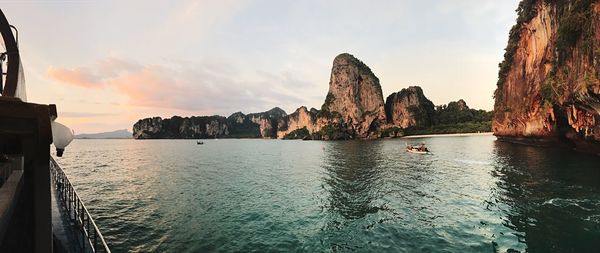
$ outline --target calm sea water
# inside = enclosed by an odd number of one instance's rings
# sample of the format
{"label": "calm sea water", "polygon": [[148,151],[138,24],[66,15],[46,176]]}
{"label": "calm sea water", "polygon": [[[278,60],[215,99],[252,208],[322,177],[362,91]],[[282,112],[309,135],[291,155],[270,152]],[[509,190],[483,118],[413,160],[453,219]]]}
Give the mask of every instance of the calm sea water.
{"label": "calm sea water", "polygon": [[[321,142],[314,141],[242,140],[205,140],[203,145],[196,145],[195,140],[75,140],[68,148],[63,158],[58,159],[94,217],[114,252],[423,252],[597,252],[600,248],[600,157],[574,153],[568,150],[532,147],[499,142],[492,136],[444,137],[401,140]],[[404,151],[405,142],[428,144],[432,155],[409,154]]]}

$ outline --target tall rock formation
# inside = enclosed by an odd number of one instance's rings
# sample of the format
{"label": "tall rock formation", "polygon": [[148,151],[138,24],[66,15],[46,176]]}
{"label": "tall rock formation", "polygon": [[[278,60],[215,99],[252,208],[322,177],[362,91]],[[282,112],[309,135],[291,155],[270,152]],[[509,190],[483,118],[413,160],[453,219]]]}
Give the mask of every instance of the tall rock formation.
{"label": "tall rock formation", "polygon": [[[386,121],[382,90],[378,79],[367,65],[350,54],[344,53],[339,55],[334,59],[331,74],[328,93],[325,102],[322,106],[321,115],[327,116],[327,121],[321,117],[321,122],[317,122],[318,128],[334,123],[338,123],[339,120],[343,121],[344,127],[348,132],[358,138],[366,138],[377,136]],[[337,115],[331,114],[339,114],[339,119],[334,119]]]}
{"label": "tall rock formation", "polygon": [[421,88],[417,86],[411,86],[411,87],[403,89],[400,92],[394,93],[387,97],[385,105],[385,109],[387,116],[388,123],[401,128],[407,128],[412,127],[423,128],[428,127],[432,124],[434,115],[434,105],[430,100],[425,97]]}
{"label": "tall rock formation", "polygon": [[511,30],[504,61],[500,65],[499,78],[495,95],[495,113],[492,127],[495,135],[501,138],[523,141],[557,140],[572,147],[598,147],[600,139],[600,10],[600,0],[576,0],[568,1],[524,0],[519,4],[517,24]]}
{"label": "tall rock formation", "polygon": [[158,117],[142,119],[135,123],[133,135],[137,139],[181,138],[262,138],[327,140],[376,138],[401,136],[409,131],[413,134],[433,132],[442,133],[461,131],[489,131],[489,113],[468,108],[464,101],[452,102],[435,110],[433,103],[425,97],[421,88],[417,86],[409,87],[389,96],[384,104],[382,90],[378,79],[368,66],[350,54],[344,53],[335,57],[331,72],[328,94],[320,110],[312,108],[308,110],[304,105],[288,116],[285,111],[277,107],[265,112],[247,114],[236,112],[226,118],[221,116],[208,116],[184,118],[176,116],[169,119],[163,119]]}

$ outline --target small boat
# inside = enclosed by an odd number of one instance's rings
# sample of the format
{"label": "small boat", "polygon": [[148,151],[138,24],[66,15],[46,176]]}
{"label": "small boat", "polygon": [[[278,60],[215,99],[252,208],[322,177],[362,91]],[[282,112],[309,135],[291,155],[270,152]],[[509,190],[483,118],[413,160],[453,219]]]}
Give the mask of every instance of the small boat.
{"label": "small boat", "polygon": [[205,144],[201,141],[197,141],[197,145],[202,145]]}
{"label": "small boat", "polygon": [[406,151],[411,153],[420,154],[425,154],[429,153],[429,151],[422,143],[422,149],[418,147],[406,144]]}
{"label": "small boat", "polygon": [[430,152],[427,151],[420,151],[418,148],[414,147],[407,147],[406,150],[408,152],[418,154],[426,154]]}

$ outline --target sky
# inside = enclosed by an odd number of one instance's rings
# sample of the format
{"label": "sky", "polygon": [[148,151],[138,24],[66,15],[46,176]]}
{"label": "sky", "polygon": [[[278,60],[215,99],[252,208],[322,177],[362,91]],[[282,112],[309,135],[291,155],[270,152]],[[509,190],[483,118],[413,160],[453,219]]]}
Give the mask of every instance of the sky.
{"label": "sky", "polygon": [[328,91],[331,67],[334,57],[341,53],[350,53],[368,65],[380,80],[385,99],[389,94],[414,85],[422,86],[426,96],[437,105],[464,99],[471,108],[491,110],[493,105],[492,95],[497,81],[498,63],[502,60],[510,29],[515,22],[518,0],[375,0],[371,1],[331,0],[268,0],[172,1],[0,0],[0,7],[9,21],[19,29],[19,45],[25,73],[28,102],[56,104],[60,121],[81,134],[132,128],[133,124],[141,118],[154,117],[217,115],[227,116],[238,111],[248,113],[265,111],[277,106],[290,113],[301,106],[320,108]]}

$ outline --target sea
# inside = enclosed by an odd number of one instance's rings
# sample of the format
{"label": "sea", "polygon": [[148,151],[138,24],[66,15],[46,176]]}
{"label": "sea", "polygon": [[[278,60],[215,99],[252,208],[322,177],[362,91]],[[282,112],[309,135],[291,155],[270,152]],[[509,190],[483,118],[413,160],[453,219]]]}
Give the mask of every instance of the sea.
{"label": "sea", "polygon": [[[197,145],[196,140],[74,140],[65,152],[64,157],[57,159],[95,220],[113,252],[600,252],[600,157],[563,149],[536,147],[500,142],[493,136],[461,136],[400,139],[337,141],[265,140],[261,139],[225,139],[203,140],[204,145]],[[405,152],[405,144],[419,145],[424,143],[432,153],[424,155]]]}

